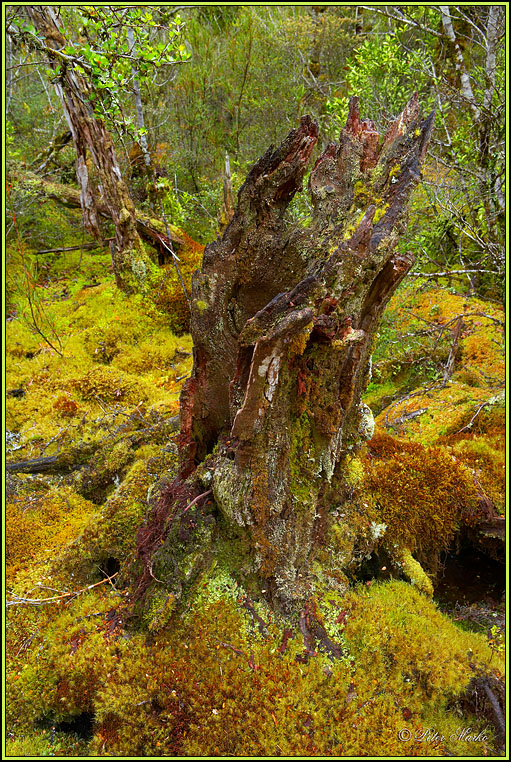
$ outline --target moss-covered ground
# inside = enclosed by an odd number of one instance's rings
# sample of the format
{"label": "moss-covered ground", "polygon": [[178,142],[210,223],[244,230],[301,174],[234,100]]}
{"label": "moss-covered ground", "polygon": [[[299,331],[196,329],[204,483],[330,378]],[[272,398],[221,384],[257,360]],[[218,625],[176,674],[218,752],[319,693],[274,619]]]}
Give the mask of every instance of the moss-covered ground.
{"label": "moss-covered ground", "polygon": [[[175,426],[180,388],[191,369],[191,339],[183,330],[182,297],[172,318],[172,293],[165,302],[146,296],[123,296],[114,286],[108,250],[50,254],[36,266],[34,252],[17,242],[11,248],[6,344],[7,462],[54,458],[60,468],[29,474],[11,470],[7,476],[7,756],[47,756],[482,756],[500,754],[498,728],[481,686],[503,701],[502,633],[497,626],[478,627],[441,609],[431,595],[442,556],[463,527],[475,527],[483,509],[501,515],[504,507],[503,312],[495,305],[434,289],[402,288],[389,308],[373,358],[373,378],[365,400],[378,411],[375,437],[347,466],[346,512],[331,522],[325,554],[317,558],[316,618],[340,649],[341,657],[306,648],[299,628],[292,629],[261,600],[252,600],[231,573],[228,552],[219,551],[200,577],[184,611],[172,619],[172,597],[163,593],[142,621],[135,617],[131,601],[136,532],[146,517],[158,483],[174,474],[176,463]],[[382,553],[367,560],[364,574],[343,566],[343,554],[352,558],[359,523]],[[463,322],[452,375],[443,383],[458,315]],[[190,243],[183,267],[191,272],[200,252]],[[499,604],[495,601],[488,621],[500,622]],[[347,582],[331,591],[328,575]]]}

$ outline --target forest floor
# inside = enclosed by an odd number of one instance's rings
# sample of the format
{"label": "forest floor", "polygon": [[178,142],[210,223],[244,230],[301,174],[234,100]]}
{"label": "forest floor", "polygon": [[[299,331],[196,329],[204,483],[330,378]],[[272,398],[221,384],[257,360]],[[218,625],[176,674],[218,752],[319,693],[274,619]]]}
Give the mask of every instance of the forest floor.
{"label": "forest floor", "polygon": [[[314,754],[423,754],[464,756],[503,753],[494,702],[503,699],[504,577],[502,528],[505,496],[504,313],[500,305],[463,295],[446,287],[410,279],[399,290],[386,313],[373,358],[373,376],[364,400],[376,414],[376,437],[354,457],[352,468],[367,499],[373,501],[388,532],[400,538],[419,514],[425,531],[437,532],[438,564],[428,570],[435,592],[431,601],[409,573],[397,580],[369,558],[344,599],[326,596],[325,628],[343,645],[345,657],[332,665],[323,653],[316,659],[302,659],[299,641],[261,605],[251,605],[224,568],[206,575],[198,598],[178,624],[169,629],[164,608],[150,611],[143,622],[130,623],[129,574],[134,565],[136,530],[143,522],[157,487],[175,473],[179,392],[192,367],[191,337],[169,329],[169,314],[138,296],[125,297],[114,286],[108,250],[49,253],[34,280],[26,276],[31,253],[22,243],[10,251],[15,281],[8,284],[9,311],[6,330],[7,546],[9,756],[115,754],[173,755]],[[434,481],[454,464],[472,486],[458,524],[445,527],[441,503],[450,499]]]}

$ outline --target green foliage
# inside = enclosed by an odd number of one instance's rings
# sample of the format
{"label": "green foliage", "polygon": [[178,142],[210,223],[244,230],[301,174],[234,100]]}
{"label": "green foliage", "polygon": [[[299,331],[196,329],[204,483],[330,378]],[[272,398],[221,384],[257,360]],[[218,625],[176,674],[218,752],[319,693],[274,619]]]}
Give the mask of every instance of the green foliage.
{"label": "green foliage", "polygon": [[[131,86],[133,77],[137,77],[143,87],[158,69],[188,60],[190,55],[181,36],[181,21],[178,15],[162,25],[155,10],[144,7],[130,7],[117,11],[96,6],[78,6],[72,9],[63,9],[62,17],[64,24],[61,30],[66,39],[66,45],[57,55],[59,63],[55,68],[48,69],[46,73],[52,80],[57,81],[62,67],[73,67],[77,73],[85,77],[91,89],[90,96],[91,104],[99,118],[106,120],[110,128],[115,124],[122,127],[133,139],[140,138],[141,130],[134,127],[133,120],[124,114],[122,99],[125,90]],[[45,38],[36,30],[32,22],[25,22],[21,17],[15,17],[13,22],[38,50],[46,50]],[[130,44],[128,29],[134,37]]]}
{"label": "green foliage", "polygon": [[420,92],[420,100],[423,104],[427,81],[424,73],[420,71],[419,64],[422,53],[404,50],[398,36],[394,33],[381,36],[367,36],[348,62],[345,84],[346,95],[342,97],[330,97],[325,104],[331,127],[337,133],[344,126],[348,112],[348,101],[351,96],[356,95],[360,98],[361,110],[362,114],[380,114],[388,118],[395,116],[402,110],[404,100],[416,90]]}

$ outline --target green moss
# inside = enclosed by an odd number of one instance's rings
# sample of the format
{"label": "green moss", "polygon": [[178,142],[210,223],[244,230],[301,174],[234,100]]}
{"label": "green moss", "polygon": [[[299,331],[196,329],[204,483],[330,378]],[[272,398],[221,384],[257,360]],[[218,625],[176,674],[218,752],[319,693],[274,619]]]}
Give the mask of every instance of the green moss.
{"label": "green moss", "polygon": [[393,554],[394,559],[399,563],[406,577],[410,580],[411,584],[417,587],[422,593],[428,597],[432,597],[434,592],[432,583],[429,577],[424,571],[418,561],[414,559],[409,550],[405,549],[400,550],[396,549]]}
{"label": "green moss", "polygon": [[195,300],[195,304],[197,308],[201,313],[208,309],[210,305],[206,302],[202,300]]}

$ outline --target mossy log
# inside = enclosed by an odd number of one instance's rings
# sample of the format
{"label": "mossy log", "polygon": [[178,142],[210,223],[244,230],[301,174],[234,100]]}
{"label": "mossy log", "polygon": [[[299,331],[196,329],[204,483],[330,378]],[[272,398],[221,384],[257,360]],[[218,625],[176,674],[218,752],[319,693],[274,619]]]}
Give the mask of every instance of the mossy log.
{"label": "mossy log", "polygon": [[18,461],[6,464],[6,471],[10,473],[38,474],[42,473],[49,474],[57,474],[66,473],[79,468],[83,465],[77,457],[76,463],[70,463],[69,458],[63,455],[54,455],[50,456]]}
{"label": "mossy log", "polygon": [[[44,178],[28,170],[17,169],[10,169],[10,179],[41,196],[55,201],[62,206],[75,209],[81,208],[81,192],[76,188]],[[141,238],[155,248],[162,257],[169,259],[165,254],[172,246],[179,254],[179,250],[184,244],[184,240],[174,231],[170,229],[170,240],[163,222],[138,209],[135,209],[135,216],[137,231]],[[112,215],[109,206],[98,200],[96,204],[98,214],[103,218],[112,220]]]}
{"label": "mossy log", "polygon": [[[410,194],[420,179],[420,167],[429,143],[434,114],[421,121],[416,95],[381,138],[372,121],[360,119],[358,98],[351,98],[347,122],[338,142],[329,144],[317,160],[307,181],[313,209],[309,224],[291,223],[285,211],[301,185],[318,138],[318,125],[307,115],[276,150],[272,145],[251,170],[239,192],[235,215],[220,239],[206,247],[202,266],[193,279],[191,331],[194,342],[194,369],[182,392],[180,411],[180,474],[164,492],[150,522],[139,531],[138,547],[144,570],[138,591],[160,579],[178,598],[186,587],[175,582],[186,566],[187,585],[202,571],[207,553],[214,555],[216,538],[226,533],[237,537],[243,550],[236,573],[254,578],[260,594],[283,613],[307,612],[314,589],[313,566],[326,536],[333,509],[340,506],[346,458],[372,430],[366,406],[360,404],[368,380],[372,345],[387,302],[412,265],[413,255],[395,251],[406,224],[405,213]],[[206,490],[212,491],[190,509],[191,502]],[[188,536],[191,556],[184,552]],[[300,615],[301,626],[311,619]]]}
{"label": "mossy log", "polygon": [[[179,425],[177,416],[156,421],[153,425],[140,427],[140,419],[133,415],[116,430],[106,435],[103,439],[90,442],[79,441],[53,455],[8,462],[5,467],[8,473],[53,475],[70,473],[82,469],[105,475],[107,486],[111,481],[110,476],[123,469],[133,460],[135,450],[142,445],[156,440],[165,439],[177,431]],[[123,463],[115,449],[120,442],[125,442],[130,453]],[[78,488],[78,492],[85,492],[91,486],[87,483]],[[112,458],[114,452],[114,463],[109,463]]]}

